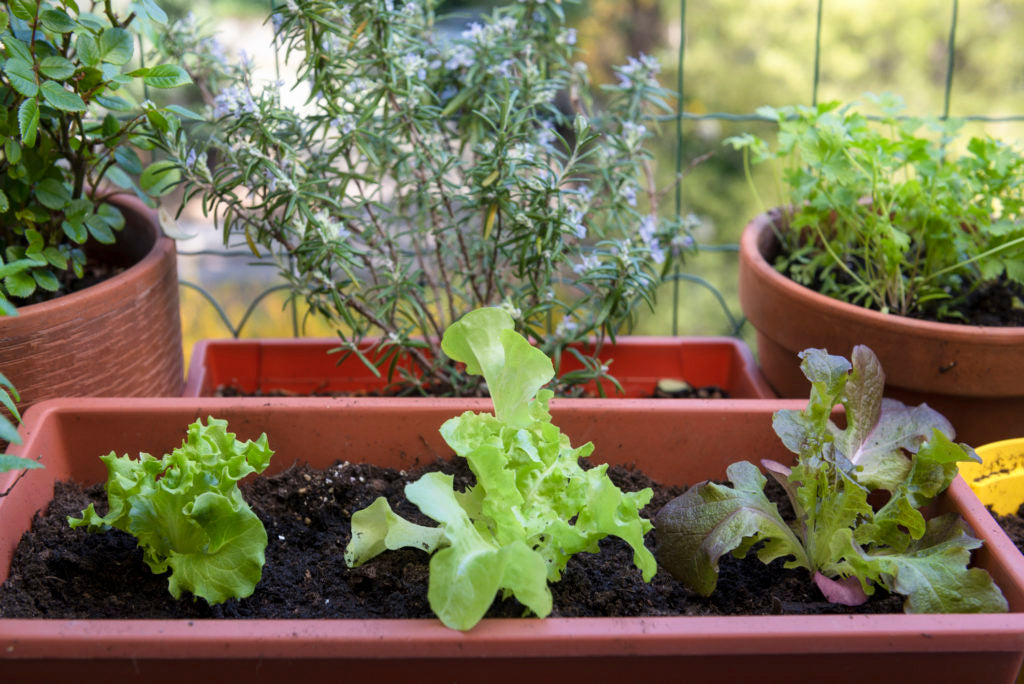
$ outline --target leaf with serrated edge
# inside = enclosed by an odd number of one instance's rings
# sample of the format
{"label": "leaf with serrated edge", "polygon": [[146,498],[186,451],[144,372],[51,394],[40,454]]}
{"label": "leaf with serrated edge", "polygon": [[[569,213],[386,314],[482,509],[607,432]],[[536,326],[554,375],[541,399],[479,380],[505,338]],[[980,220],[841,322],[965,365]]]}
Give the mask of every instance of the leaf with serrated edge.
{"label": "leaf with serrated edge", "polygon": [[767,541],[757,555],[765,562],[785,556],[792,556],[785,566],[810,568],[810,564],[802,545],[779,514],[776,506],[765,497],[763,489],[766,480],[752,463],[741,461],[728,466],[727,477],[735,487],[728,487],[711,483],[703,483],[690,488],[682,495],[671,501],[660,510],[654,521],[659,541],[657,556],[660,564],[694,591],[703,595],[711,595],[717,583],[719,559],[751,538]]}
{"label": "leaf with serrated edge", "polygon": [[35,99],[26,99],[19,108],[18,115],[19,129],[22,141],[27,147],[33,147],[35,143],[39,121],[39,113],[38,104]]}

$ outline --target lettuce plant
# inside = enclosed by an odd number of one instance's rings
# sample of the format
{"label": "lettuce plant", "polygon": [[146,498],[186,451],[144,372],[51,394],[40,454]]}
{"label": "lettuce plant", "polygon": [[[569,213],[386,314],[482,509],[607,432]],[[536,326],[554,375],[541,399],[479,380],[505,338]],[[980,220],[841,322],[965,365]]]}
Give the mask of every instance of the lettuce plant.
{"label": "lettuce plant", "polygon": [[440,527],[419,526],[398,517],[383,497],[352,516],[352,538],[346,550],[346,563],[354,568],[388,549],[411,547],[431,552],[428,598],[434,613],[450,628],[469,630],[483,617],[498,590],[514,596],[538,617],[549,615],[553,601],[547,581],[558,581],[570,557],[579,551],[598,552],[598,541],[608,535],[619,536],[634,548],[634,561],[646,582],[654,576],[657,563],[642,541],[652,524],[639,516],[639,510],[651,500],[651,489],[625,494],[607,478],[607,464],[583,471],[577,460],[593,452],[592,442],[575,449],[551,420],[547,404],[553,392],[539,389],[554,376],[551,360],[514,330],[513,319],[500,308],[475,309],[446,330],[441,347],[453,360],[465,363],[467,373],[484,376],[494,404],[495,414],[467,412],[444,423],[440,434],[459,456],[465,457],[478,482],[464,493],[453,490],[453,476],[433,472],[406,486],[405,496]]}
{"label": "lettuce plant", "polygon": [[137,460],[111,453],[101,458],[108,468],[107,494],[110,512],[100,517],[91,503],[79,519],[68,517],[71,527],[87,526],[90,533],[116,528],[134,535],[144,552],[144,560],[156,575],[171,570],[168,589],[177,600],[186,590],[212,604],[251,595],[261,576],[268,536],[261,522],[242,497],[236,483],[249,474],[264,471],[273,453],[264,434],[256,441],[239,442],[227,429],[227,422],[209,417],[205,426],[198,420],[189,426],[184,444],[159,460],[143,452]]}
{"label": "lettuce plant", "polygon": [[[985,570],[967,567],[971,550],[980,546],[957,514],[950,513],[926,520],[919,510],[947,488],[957,473],[957,462],[978,459],[969,446],[952,443],[953,430],[947,420],[925,404],[912,408],[882,397],[884,374],[876,356],[864,345],[853,349],[852,362],[814,348],[802,352],[802,369],[812,385],[809,403],[803,411],[782,410],[774,414],[773,427],[787,448],[799,456],[792,470],[774,461],[761,461],[766,471],[783,485],[797,518],[787,523],[762,491],[767,480],[751,462],[739,461],[726,469],[732,487],[705,481],[664,506],[655,519],[659,562],[695,592],[710,596],[717,583],[719,559],[728,551],[741,558],[756,545],[758,558],[765,563],[786,557],[786,568],[805,568],[829,601],[850,605],[862,604],[877,586],[906,596],[906,612],[1006,612],[1008,603]],[[847,427],[841,430],[829,419],[834,405],[841,403],[845,409]],[[880,489],[889,497],[876,511],[869,502],[869,494]]]}

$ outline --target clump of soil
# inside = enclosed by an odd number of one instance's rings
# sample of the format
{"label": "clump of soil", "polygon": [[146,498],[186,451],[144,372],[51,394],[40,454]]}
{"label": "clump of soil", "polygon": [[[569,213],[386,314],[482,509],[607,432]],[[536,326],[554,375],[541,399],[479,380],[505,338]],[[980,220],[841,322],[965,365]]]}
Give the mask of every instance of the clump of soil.
{"label": "clump of soil", "polygon": [[[107,507],[101,484],[84,489],[75,483],[58,483],[50,509],[37,517],[17,548],[8,581],[0,589],[0,617],[95,618],[432,618],[427,598],[429,556],[412,548],[385,553],[359,568],[348,569],[342,557],[350,536],[350,515],[384,495],[398,514],[421,524],[433,524],[404,498],[404,484],[436,469],[454,475],[457,489],[471,485],[473,477],[462,458],[403,471],[340,462],[322,471],[299,464],[274,477],[260,477],[242,486],[243,493],[267,529],[269,540],[263,577],[252,596],[211,607],[202,600],[174,600],[167,589],[167,577],[151,574],[133,537],[116,530],[90,536],[84,529],[69,529],[65,518],[78,515],[91,501],[102,514]],[[826,603],[804,570],[784,570],[781,559],[766,567],[751,554],[746,559],[722,558],[719,588],[710,598],[694,595],[662,569],[648,585],[633,565],[631,547],[616,538],[605,539],[598,554],[580,553],[570,560],[561,581],[551,585],[554,601],[553,616],[635,616],[901,612],[902,598],[880,591],[865,605],[855,609]],[[641,472],[618,466],[608,469],[612,480],[625,491],[654,487],[654,498],[642,514],[651,519],[661,506],[684,490],[658,485]],[[522,617],[525,608],[514,599],[497,599],[487,615],[491,617]],[[771,496],[785,506],[780,487],[770,482]],[[649,533],[646,544],[653,549],[655,536]]]}

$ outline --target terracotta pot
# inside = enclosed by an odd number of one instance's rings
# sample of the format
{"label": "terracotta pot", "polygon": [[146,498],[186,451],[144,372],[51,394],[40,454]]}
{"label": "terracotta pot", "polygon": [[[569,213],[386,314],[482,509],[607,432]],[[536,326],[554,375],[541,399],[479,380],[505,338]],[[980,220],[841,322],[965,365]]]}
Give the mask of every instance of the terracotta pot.
{"label": "terracotta pot", "polygon": [[744,312],[757,331],[758,356],[765,377],[781,397],[807,397],[810,385],[799,370],[798,352],[809,347],[826,348],[829,352],[849,357],[855,344],[866,344],[876,353],[886,373],[886,394],[912,405],[925,402],[945,415],[954,425],[959,440],[976,445],[1018,436],[1024,426],[1024,327],[986,327],[938,323],[882,313],[836,300],[800,285],[776,271],[771,265],[779,247],[767,215],[758,216],[746,227],[740,243],[739,297]]}
{"label": "terracotta pot", "polygon": [[128,267],[123,272],[96,285],[46,302],[20,307],[17,316],[0,318],[0,368],[19,390],[22,408],[44,399],[69,396],[179,396],[184,380],[175,244],[172,240],[162,236],[151,211],[135,198],[119,198],[114,202],[125,216],[126,224],[114,245],[90,245],[90,254],[112,265]]}
{"label": "terracotta pot", "polygon": [[[329,339],[301,339],[203,340],[194,345],[184,396],[213,396],[219,386],[233,386],[246,393],[280,390],[298,394],[318,392],[346,392],[383,388],[387,382],[374,376],[358,358],[351,356],[338,366],[340,355],[327,353],[338,346],[338,340]],[[748,347],[741,341],[730,338],[700,337],[620,337],[616,343],[603,345],[599,358],[610,362],[610,369],[623,386],[627,398],[651,397],[660,378],[683,378],[694,387],[717,385],[734,398],[770,398],[775,396],[761,374]],[[569,353],[562,355],[561,371],[566,372],[581,368],[579,361]],[[612,386],[604,384],[608,397],[620,397]],[[587,390],[596,391],[596,387],[588,386]]]}
{"label": "terracotta pot", "polygon": [[[629,681],[806,681],[861,682],[865,681],[1008,682],[1014,678],[1024,656],[1024,560],[963,482],[958,478],[936,508],[961,512],[986,545],[974,555],[974,563],[988,570],[1006,595],[1012,612],[998,615],[911,615],[486,619],[467,633],[449,630],[436,620],[99,620],[0,619],[0,667],[8,681],[54,681],[63,674],[87,681],[179,682],[185,677],[225,677],[232,681],[334,681],[341,672],[350,680],[381,681]],[[55,400],[32,408],[23,427],[25,444],[11,452],[44,456],[45,469],[30,471],[0,504],[0,580],[8,571],[12,550],[34,514],[50,500],[54,481],[70,477],[85,483],[101,481],[106,471],[97,456],[113,449],[120,453],[163,452],[180,443],[187,423],[209,414],[226,419],[243,440],[266,430],[277,454],[268,471],[281,471],[300,459],[322,467],[338,458],[402,468],[448,452],[437,430],[445,419],[464,410],[487,408],[487,400],[350,399],[101,399]],[[771,413],[779,408],[801,408],[803,401],[744,401],[692,402],[684,407],[650,399],[625,403],[596,399],[586,402],[553,401],[553,417],[575,444],[593,440],[595,461],[633,463],[664,483],[686,483],[724,475],[726,464],[743,457],[790,458],[771,430]],[[0,489],[14,479],[11,473],[0,476]]]}

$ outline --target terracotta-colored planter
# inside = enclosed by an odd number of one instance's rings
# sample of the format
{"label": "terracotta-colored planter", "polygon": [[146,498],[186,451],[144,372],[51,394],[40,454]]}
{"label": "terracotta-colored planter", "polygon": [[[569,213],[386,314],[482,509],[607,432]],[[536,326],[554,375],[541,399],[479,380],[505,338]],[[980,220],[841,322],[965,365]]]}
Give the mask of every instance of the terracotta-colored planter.
{"label": "terracotta-colored planter", "polygon": [[881,313],[836,300],[800,285],[776,271],[770,264],[778,247],[767,215],[755,218],[744,231],[740,247],[739,297],[744,312],[757,331],[758,356],[765,377],[781,397],[806,397],[810,386],[799,369],[798,352],[809,347],[825,348],[831,353],[849,357],[854,344],[865,344],[875,352],[886,372],[886,394],[910,404],[925,402],[951,419],[959,440],[976,445],[1018,436],[1024,426],[1024,327],[986,327],[937,323]]}
{"label": "terracotta-colored planter", "polygon": [[[345,392],[383,388],[387,382],[374,376],[358,358],[351,356],[338,366],[340,355],[327,353],[338,346],[338,340],[329,339],[301,339],[203,340],[194,345],[184,396],[213,396],[218,387],[228,385],[245,392],[282,390],[299,394],[318,392]],[[610,369],[623,386],[626,398],[651,397],[660,378],[683,378],[695,387],[715,385],[722,388],[733,398],[770,398],[775,396],[763,378],[749,349],[743,342],[732,338],[700,337],[620,337],[616,343],[603,345],[600,359],[611,360]],[[582,366],[575,357],[567,353],[562,356],[562,373],[578,369]],[[609,397],[622,397],[606,382],[605,390]]]}
{"label": "terracotta-colored planter", "polygon": [[[466,634],[446,629],[438,620],[0,620],[0,664],[6,681],[54,681],[67,674],[76,680],[179,682],[185,677],[234,681],[334,681],[342,674],[351,681],[631,681],[863,681],[1006,682],[1014,678],[1024,656],[1024,560],[959,477],[937,505],[940,510],[958,509],[986,543],[974,562],[989,571],[1003,590],[1013,613],[994,615],[915,615],[486,619]],[[488,407],[486,400],[349,399],[248,399],[55,400],[31,409],[22,430],[26,443],[14,453],[44,456],[45,470],[31,470],[0,504],[0,579],[6,574],[14,546],[35,513],[49,502],[54,481],[65,477],[93,483],[106,476],[98,455],[109,451],[161,453],[180,443],[187,423],[210,414],[226,419],[243,440],[266,430],[277,454],[270,471],[282,471],[298,459],[323,467],[338,458],[400,467],[448,453],[437,431],[441,422],[460,411]],[[576,443],[593,440],[595,460],[635,464],[665,483],[682,483],[723,476],[726,465],[740,457],[790,459],[770,429],[773,410],[803,406],[804,401],[695,401],[684,407],[645,399],[628,403],[596,399],[586,402],[553,401],[553,418]],[[0,489],[14,477],[0,475]]]}
{"label": "terracotta-colored planter", "polygon": [[115,201],[127,221],[115,245],[90,245],[90,253],[113,265],[129,267],[121,273],[94,286],[46,302],[18,308],[18,316],[0,318],[0,369],[19,390],[22,408],[48,398],[74,396],[179,396],[184,380],[175,243],[162,235],[151,211],[135,198],[120,198]]}

